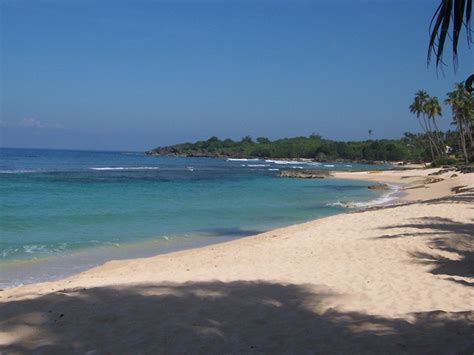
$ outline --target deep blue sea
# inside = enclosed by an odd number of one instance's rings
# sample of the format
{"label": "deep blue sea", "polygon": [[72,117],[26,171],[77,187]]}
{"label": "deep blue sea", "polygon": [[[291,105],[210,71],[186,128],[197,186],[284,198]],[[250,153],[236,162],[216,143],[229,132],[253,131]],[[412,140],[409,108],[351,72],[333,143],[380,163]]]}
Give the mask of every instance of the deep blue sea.
{"label": "deep blue sea", "polygon": [[[149,252],[166,251],[173,246],[187,247],[255,234],[259,232],[346,211],[344,204],[350,202],[367,202],[380,197],[380,192],[367,190],[369,183],[334,179],[308,180],[276,177],[278,170],[308,168],[338,170],[358,170],[376,167],[353,164],[320,163],[259,160],[231,160],[208,158],[153,157],[134,152],[101,152],[58,150],[0,149],[0,268],[4,269],[0,277],[0,285],[10,285],[62,276],[79,267],[79,254],[84,268],[112,258],[142,255],[138,251],[140,245]],[[87,259],[84,255],[98,250],[101,256]],[[56,260],[55,267],[34,267],[52,261]],[[22,268],[22,273],[14,272],[15,265]]]}

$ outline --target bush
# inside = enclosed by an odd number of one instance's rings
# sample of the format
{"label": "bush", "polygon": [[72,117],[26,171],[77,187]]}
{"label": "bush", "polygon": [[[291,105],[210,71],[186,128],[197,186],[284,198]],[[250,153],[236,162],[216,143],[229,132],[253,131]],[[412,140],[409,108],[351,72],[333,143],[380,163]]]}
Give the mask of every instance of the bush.
{"label": "bush", "polygon": [[431,164],[430,167],[441,167],[447,165],[455,165],[459,163],[457,159],[451,158],[442,157],[442,158],[435,159]]}

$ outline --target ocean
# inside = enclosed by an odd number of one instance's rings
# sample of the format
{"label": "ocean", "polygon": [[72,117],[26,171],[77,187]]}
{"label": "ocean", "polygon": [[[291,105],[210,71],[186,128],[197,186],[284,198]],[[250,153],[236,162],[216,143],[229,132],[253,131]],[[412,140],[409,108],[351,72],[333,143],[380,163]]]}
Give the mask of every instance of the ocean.
{"label": "ocean", "polygon": [[140,152],[106,152],[59,150],[11,149],[1,148],[0,156],[0,288],[66,276],[112,259],[145,256],[228,240],[347,211],[347,204],[363,206],[381,198],[382,192],[367,189],[369,182],[332,179],[314,180],[283,178],[277,176],[278,170],[309,168],[336,170],[357,170],[387,167],[381,166],[340,163],[318,163],[276,160],[244,160],[209,158],[158,157],[146,156]]}

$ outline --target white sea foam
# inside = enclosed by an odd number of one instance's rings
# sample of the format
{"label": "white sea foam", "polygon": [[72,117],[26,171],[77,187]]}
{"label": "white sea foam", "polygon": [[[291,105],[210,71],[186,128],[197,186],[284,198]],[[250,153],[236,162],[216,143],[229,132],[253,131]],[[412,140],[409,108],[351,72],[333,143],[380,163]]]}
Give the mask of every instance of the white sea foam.
{"label": "white sea foam", "polygon": [[269,165],[263,164],[248,164],[247,167],[265,167]]}
{"label": "white sea foam", "polygon": [[362,202],[352,201],[346,202],[338,201],[333,203],[329,203],[328,206],[332,206],[348,208],[362,208],[373,207],[381,205],[387,204],[398,199],[397,194],[399,193],[400,187],[396,185],[389,185],[390,190],[385,194],[375,199],[368,201]]}
{"label": "white sea foam", "polygon": [[331,164],[325,164],[324,167],[335,167],[335,165]]}
{"label": "white sea foam", "polygon": [[328,202],[327,206],[339,207],[350,208],[348,203],[346,203],[339,201],[335,201],[337,202],[329,203]]}
{"label": "white sea foam", "polygon": [[264,162],[280,165],[302,165],[319,166],[322,164],[321,163],[313,161],[309,159],[299,160],[278,160],[268,159]]}
{"label": "white sea foam", "polygon": [[31,245],[27,245],[23,246],[24,253],[25,252],[29,254],[33,254],[35,253],[47,251],[45,245],[41,245],[29,244]]}
{"label": "white sea foam", "polygon": [[95,240],[91,240],[92,243],[104,245],[109,246],[120,247],[120,244],[119,243],[104,241]]}
{"label": "white sea foam", "polygon": [[277,164],[283,165],[294,164],[304,164],[307,162],[301,162],[293,160],[265,160],[265,162]]}
{"label": "white sea foam", "polygon": [[257,161],[261,159],[255,158],[255,159],[239,158],[228,158],[227,161]]}
{"label": "white sea foam", "polygon": [[89,168],[90,170],[103,171],[126,170],[157,170],[161,168],[157,167],[154,167],[145,166],[141,167],[93,167]]}
{"label": "white sea foam", "polygon": [[398,196],[395,196],[395,192],[392,192],[370,201],[364,202],[354,202],[353,205],[356,208],[373,207],[375,206],[387,204],[396,200]]}
{"label": "white sea foam", "polygon": [[281,169],[275,168],[270,168],[266,170],[270,171],[278,171]]}
{"label": "white sea foam", "polygon": [[30,170],[24,169],[21,169],[17,170],[0,170],[0,174],[15,174],[26,173],[30,173],[39,172],[36,170]]}

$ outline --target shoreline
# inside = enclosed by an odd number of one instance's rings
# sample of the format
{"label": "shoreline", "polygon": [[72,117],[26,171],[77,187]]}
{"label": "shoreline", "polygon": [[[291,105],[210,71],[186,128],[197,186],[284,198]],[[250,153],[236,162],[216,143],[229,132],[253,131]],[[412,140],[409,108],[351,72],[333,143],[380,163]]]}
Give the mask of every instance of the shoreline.
{"label": "shoreline", "polygon": [[[97,254],[93,262],[89,257],[80,265],[73,265],[73,270],[65,274],[52,275],[38,279],[30,278],[31,282],[21,282],[16,285],[0,284],[0,291],[50,282],[55,282],[74,277],[84,272],[101,267],[110,262],[123,261],[154,257],[204,248],[237,240],[256,237],[260,235],[317,221],[335,216],[359,212],[406,202],[414,201],[414,194],[409,189],[413,188],[413,181],[399,181],[396,175],[403,175],[408,170],[389,170],[383,171],[377,170],[372,172],[364,171],[347,172],[343,171],[333,171],[331,179],[351,180],[372,182],[378,184],[387,184],[390,188],[377,198],[362,202],[354,201],[343,203],[337,202],[333,203],[347,210],[336,214],[322,217],[280,227],[273,227],[258,234],[254,235],[207,237],[201,235],[190,237],[174,237],[173,241],[176,245],[155,246],[156,243],[168,244],[169,240],[161,237],[126,243],[118,248],[104,245],[98,251],[96,248],[79,250],[66,256],[56,255],[39,259],[31,259],[17,260],[11,263],[6,263],[6,269],[11,268],[10,273],[16,274],[18,265],[28,267],[32,265],[37,266],[45,263],[47,267],[60,265],[62,259],[78,259],[87,254]],[[415,178],[425,177],[430,173],[440,169],[423,169],[421,174]],[[106,257],[101,253],[105,250],[116,254],[115,258]],[[201,242],[196,239],[206,239],[206,241]],[[388,198],[392,195],[397,195],[393,199]],[[218,241],[208,239],[223,239]],[[416,172],[418,168],[410,170]],[[140,248],[146,245],[146,249]],[[382,201],[388,197],[387,201]]]}
{"label": "shoreline", "polygon": [[[245,338],[246,330],[238,326],[232,334],[222,324],[247,324],[252,334],[263,335],[257,319],[267,319],[265,334],[275,335],[271,340],[261,340],[260,349],[264,351],[305,350],[304,345],[317,334],[323,334],[324,341],[334,341],[332,350],[350,349],[358,338],[353,334],[379,334],[385,340],[381,343],[372,339],[371,349],[401,351],[400,342],[410,347],[411,341],[426,346],[418,349],[437,351],[456,349],[467,352],[473,346],[470,337],[474,324],[474,279],[470,256],[474,252],[472,214],[474,183],[474,174],[454,174],[449,172],[436,176],[444,181],[427,183],[428,175],[440,169],[336,173],[334,178],[339,178],[403,184],[401,190],[405,195],[394,203],[327,217],[217,244],[144,258],[113,261],[61,280],[5,289],[0,292],[0,349],[10,349],[17,343],[35,350],[37,345],[46,341],[61,349],[54,339],[59,338],[105,351],[131,350],[132,336],[125,335],[114,344],[100,345],[103,338],[103,321],[96,322],[94,314],[115,315],[111,322],[117,327],[124,325],[140,331],[141,349],[151,351],[156,341],[171,353],[199,344],[209,351],[238,349],[221,339]],[[173,344],[147,336],[145,328],[151,326],[164,334],[174,334],[180,339]],[[183,316],[183,306],[186,310],[186,324],[195,324],[201,330],[180,336],[184,324],[175,321],[173,314]],[[296,346],[288,348],[287,334],[304,327],[312,330],[307,337],[300,334]],[[61,330],[49,324],[57,309],[65,315]],[[203,329],[210,329],[214,347],[205,347],[201,336]],[[76,312],[88,315],[80,324],[65,321]],[[281,323],[275,314],[277,309],[292,310]],[[41,312],[37,322],[21,318],[29,312]],[[47,301],[53,313],[38,309],[38,303]],[[347,334],[344,338],[323,331],[328,328]],[[251,304],[261,305],[257,310],[241,303],[246,299],[252,299]],[[241,308],[235,319],[228,318],[237,305]],[[93,295],[96,302],[85,304],[80,300]],[[204,326],[204,319],[219,319],[218,323]],[[90,338],[81,337],[80,332],[94,329]],[[149,296],[161,302],[148,304]],[[264,300],[276,303],[268,309]],[[20,322],[23,328],[7,328]],[[147,314],[150,306],[156,313]],[[225,338],[213,337],[220,332]],[[290,292],[285,298],[278,296]],[[133,295],[134,301],[126,301]],[[398,334],[391,337],[382,334]]]}
{"label": "shoreline", "polygon": [[[0,263],[2,270],[0,274],[0,290],[47,282],[53,282],[79,274],[93,268],[98,267],[110,261],[116,261],[151,257],[185,250],[198,248],[221,243],[240,238],[233,236],[217,236],[211,237],[186,235],[165,239],[161,237],[123,243],[119,246],[109,245],[104,245],[100,247],[79,249],[66,255],[54,255],[31,259],[19,259],[9,262]],[[11,284],[6,280],[16,280],[17,284]],[[65,265],[69,267],[65,272]],[[46,270],[49,274],[45,275]]]}
{"label": "shoreline", "polygon": [[[145,258],[205,247],[255,235],[255,233],[238,235],[228,234],[216,235],[211,237],[202,232],[196,231],[190,233],[168,237],[159,236],[140,240],[128,241],[119,244],[103,244],[99,246],[82,248],[65,254],[47,255],[41,257],[27,258],[1,262],[0,267],[2,271],[0,275],[0,289],[8,289],[41,283],[58,281],[62,279],[72,277],[93,268],[99,267],[110,261],[114,261]],[[391,189],[387,191],[380,191],[379,196],[366,200],[357,200],[346,203],[335,202],[327,205],[330,207],[340,207],[345,209],[328,215],[338,215],[388,203],[392,201],[379,201],[385,199],[387,195],[391,195],[395,192]],[[273,230],[284,228],[328,217],[327,214],[316,218],[304,219],[295,223],[281,225],[270,224],[263,228],[258,234],[269,232]]]}

